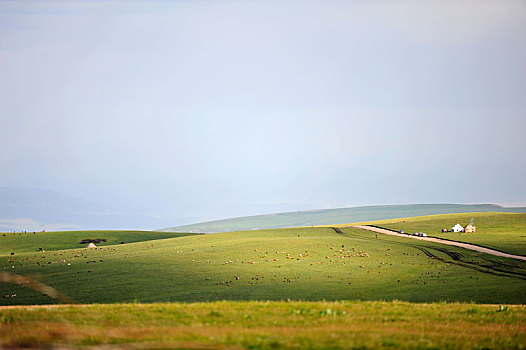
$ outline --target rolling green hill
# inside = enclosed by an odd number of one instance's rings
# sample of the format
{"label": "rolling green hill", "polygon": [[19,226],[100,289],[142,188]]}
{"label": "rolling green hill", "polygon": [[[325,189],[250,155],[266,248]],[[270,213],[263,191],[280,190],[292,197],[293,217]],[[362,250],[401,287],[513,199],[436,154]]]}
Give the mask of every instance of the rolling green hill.
{"label": "rolling green hill", "polygon": [[103,230],[101,231],[60,231],[56,232],[0,233],[0,256],[2,255],[39,252],[40,248],[47,251],[77,248],[84,248],[88,245],[79,243],[85,239],[105,239],[95,244],[98,246],[104,246],[145,241],[162,239],[166,238],[181,237],[195,234],[187,233],[181,233],[150,231],[125,231]]}
{"label": "rolling green hill", "polygon": [[[0,270],[36,279],[58,290],[80,303],[153,302],[236,300],[277,300],[290,299],[311,301],[322,300],[399,300],[415,302],[452,301],[473,301],[483,303],[526,303],[526,264],[517,260],[500,258],[440,244],[381,235],[353,228],[342,228],[340,233],[329,227],[302,228],[248,231],[179,237],[125,244],[110,245],[94,249],[69,249],[49,251],[45,253],[30,252],[0,256]],[[18,304],[53,303],[57,301],[30,289],[12,283],[0,283],[0,295],[9,296],[0,299],[2,305]]]}
{"label": "rolling green hill", "polygon": [[244,230],[282,228],[309,226],[342,224],[346,223],[377,220],[440,214],[478,212],[503,212],[526,213],[526,207],[507,208],[492,204],[478,204],[474,205],[454,204],[417,204],[413,205],[398,205],[370,206],[346,208],[304,211],[251,216],[212,221],[182,226],[162,229],[161,231],[172,232],[192,232],[207,233],[226,232]]}

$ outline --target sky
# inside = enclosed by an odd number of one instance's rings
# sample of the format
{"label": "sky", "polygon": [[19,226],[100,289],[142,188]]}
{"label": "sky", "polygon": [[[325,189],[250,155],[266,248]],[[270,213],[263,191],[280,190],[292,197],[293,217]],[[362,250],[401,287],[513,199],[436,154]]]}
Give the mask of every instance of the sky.
{"label": "sky", "polygon": [[[136,217],[132,227],[153,229],[221,218],[289,211],[380,204],[433,203],[494,203],[506,205],[526,205],[526,186],[526,1],[395,1],[270,1],[28,1],[0,1],[0,187],[42,190],[91,203],[102,217],[117,213]],[[82,227],[97,227],[96,216]],[[0,215],[0,219],[21,220],[14,212],[9,218]],[[116,225],[110,220],[105,223],[109,229]]]}

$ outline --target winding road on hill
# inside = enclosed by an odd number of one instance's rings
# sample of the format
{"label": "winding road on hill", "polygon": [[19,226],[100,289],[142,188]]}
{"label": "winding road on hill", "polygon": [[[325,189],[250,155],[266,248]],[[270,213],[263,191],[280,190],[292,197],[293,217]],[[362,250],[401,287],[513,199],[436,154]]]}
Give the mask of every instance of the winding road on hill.
{"label": "winding road on hill", "polygon": [[447,245],[455,246],[479,252],[501,257],[517,259],[524,261],[526,261],[526,256],[516,255],[511,254],[488,248],[472,244],[455,241],[448,240],[432,237],[424,237],[414,236],[406,234],[401,234],[394,231],[373,226],[365,225],[356,225],[351,227],[370,231],[383,234],[407,238],[422,240],[427,241],[434,242]]}

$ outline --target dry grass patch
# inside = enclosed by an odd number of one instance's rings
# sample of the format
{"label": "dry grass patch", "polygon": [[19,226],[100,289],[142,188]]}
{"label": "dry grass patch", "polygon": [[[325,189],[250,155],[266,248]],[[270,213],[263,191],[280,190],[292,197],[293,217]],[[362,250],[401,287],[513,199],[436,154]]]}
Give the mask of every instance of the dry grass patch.
{"label": "dry grass patch", "polygon": [[0,347],[11,348],[34,348],[51,347],[72,348],[83,346],[118,345],[125,348],[170,347],[240,348],[265,349],[275,348],[302,349],[329,348],[333,349],[362,348],[450,348],[461,349],[484,348],[523,348],[526,332],[526,308],[520,305],[506,306],[453,303],[416,304],[401,302],[223,302],[180,304],[132,304],[73,306],[42,308],[21,307],[0,309]]}

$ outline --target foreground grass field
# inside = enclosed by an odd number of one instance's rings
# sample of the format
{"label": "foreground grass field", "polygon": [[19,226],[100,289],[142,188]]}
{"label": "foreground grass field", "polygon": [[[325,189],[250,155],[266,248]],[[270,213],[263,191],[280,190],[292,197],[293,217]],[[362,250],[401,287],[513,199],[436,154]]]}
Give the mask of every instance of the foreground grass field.
{"label": "foreground grass field", "polygon": [[[288,298],[298,300],[400,300],[416,302],[455,301],[522,304],[526,302],[526,264],[517,260],[500,258],[444,245],[375,234],[367,231],[350,228],[342,229],[341,234],[330,228],[298,228],[239,232],[182,237],[110,246],[93,249],[70,249],[36,253],[32,252],[0,257],[0,270],[36,279],[54,288],[80,303],[156,302],[234,300],[284,300]],[[0,304],[6,305],[55,303],[55,300],[25,287],[23,281],[20,285],[0,282]]]}
{"label": "foreground grass field", "polygon": [[[368,223],[395,230],[403,230],[406,232],[425,232],[431,236],[486,246],[492,248],[513,254],[526,255],[526,214],[506,213],[467,213],[463,214],[457,214],[435,215],[369,222]],[[442,233],[440,229],[444,228],[451,229],[457,222],[464,226],[470,223],[472,219],[477,228],[476,233]]]}
{"label": "foreground grass field", "polygon": [[185,348],[234,349],[238,348],[257,349],[436,349],[523,349],[526,341],[526,308],[522,306],[482,305],[452,303],[422,304],[413,304],[401,302],[214,302],[187,304],[127,304],[68,306],[37,308],[0,309],[0,348],[68,348],[110,345],[120,348]]}

